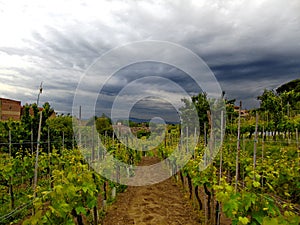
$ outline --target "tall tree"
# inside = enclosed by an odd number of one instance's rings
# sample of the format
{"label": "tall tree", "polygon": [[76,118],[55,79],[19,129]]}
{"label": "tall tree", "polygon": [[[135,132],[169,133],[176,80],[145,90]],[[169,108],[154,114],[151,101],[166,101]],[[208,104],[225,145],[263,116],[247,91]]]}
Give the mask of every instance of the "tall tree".
{"label": "tall tree", "polygon": [[196,96],[193,96],[192,99],[192,101],[196,108],[198,114],[200,130],[202,131],[204,127],[204,123],[206,123],[209,121],[208,116],[208,111],[210,111],[210,106],[207,98],[207,94],[205,93],[200,93]]}
{"label": "tall tree", "polygon": [[259,101],[260,99],[260,110],[264,113],[267,118],[264,118],[269,122],[266,128],[270,131],[274,131],[274,138],[276,138],[276,133],[278,130],[282,121],[283,116],[282,101],[282,100],[279,95],[277,95],[275,91],[265,89],[262,95],[257,97]]}
{"label": "tall tree", "polygon": [[112,135],[113,130],[112,126],[111,119],[109,118],[104,114],[102,114],[102,116],[96,119],[96,128],[99,134],[104,135],[106,131],[107,136],[108,135]]}

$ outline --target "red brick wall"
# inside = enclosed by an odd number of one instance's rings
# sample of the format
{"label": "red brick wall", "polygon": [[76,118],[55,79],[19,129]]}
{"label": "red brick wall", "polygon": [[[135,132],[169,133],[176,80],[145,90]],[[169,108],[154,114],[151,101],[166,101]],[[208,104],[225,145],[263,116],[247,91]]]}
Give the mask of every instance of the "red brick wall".
{"label": "red brick wall", "polygon": [[0,98],[0,120],[6,120],[11,119],[16,120],[20,120],[21,114],[21,102],[19,101],[12,100],[8,99]]}

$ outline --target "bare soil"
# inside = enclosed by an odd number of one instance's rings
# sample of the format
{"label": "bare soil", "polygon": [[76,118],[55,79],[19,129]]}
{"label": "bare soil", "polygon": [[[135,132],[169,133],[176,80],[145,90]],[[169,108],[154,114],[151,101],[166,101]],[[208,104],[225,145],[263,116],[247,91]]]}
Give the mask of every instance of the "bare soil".
{"label": "bare soil", "polygon": [[[129,186],[124,193],[119,194],[115,203],[112,204],[108,209],[103,222],[104,225],[126,225],[130,224],[147,225],[173,225],[177,224],[188,225],[195,225],[200,223],[199,214],[195,211],[180,187],[176,185],[175,181],[171,177],[169,179],[157,184],[137,187]],[[142,160],[141,165],[150,165],[159,162],[158,158],[146,157]]]}

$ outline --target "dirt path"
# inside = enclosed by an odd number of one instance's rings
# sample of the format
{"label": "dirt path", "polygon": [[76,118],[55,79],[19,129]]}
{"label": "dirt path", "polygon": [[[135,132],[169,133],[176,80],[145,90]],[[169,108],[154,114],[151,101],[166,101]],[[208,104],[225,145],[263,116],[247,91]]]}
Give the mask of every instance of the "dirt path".
{"label": "dirt path", "polygon": [[[109,209],[103,223],[105,225],[126,225],[130,224],[147,225],[181,224],[186,225],[190,225],[199,224],[198,216],[180,189],[171,178],[169,179],[157,184],[147,186],[135,187],[132,186],[127,188],[125,192],[118,195],[117,200]],[[143,158],[141,165],[150,165],[158,162],[158,159],[154,158]]]}

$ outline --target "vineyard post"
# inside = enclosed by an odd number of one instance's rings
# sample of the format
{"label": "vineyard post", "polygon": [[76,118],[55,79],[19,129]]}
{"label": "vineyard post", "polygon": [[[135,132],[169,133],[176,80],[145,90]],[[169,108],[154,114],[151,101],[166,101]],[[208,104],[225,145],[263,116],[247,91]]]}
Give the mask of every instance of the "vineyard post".
{"label": "vineyard post", "polygon": [[40,113],[39,127],[38,130],[37,146],[36,153],[36,157],[34,173],[34,198],[36,198],[36,194],[38,193],[36,193],[37,183],[38,167],[39,148],[40,144],[41,129],[42,117],[42,110]]}
{"label": "vineyard post", "polygon": [[[44,111],[40,111],[39,125],[38,129],[37,146],[36,153],[36,157],[34,173],[34,183],[33,188],[34,194],[34,198],[36,198],[36,196],[37,192],[36,194],[37,183],[38,167],[39,148],[40,144],[41,129],[42,119],[42,112]],[[39,92],[37,102],[37,108],[39,104],[39,99],[40,95],[42,92],[42,83],[41,83]]]}
{"label": "vineyard post", "polygon": [[105,132],[104,143],[107,148],[108,143],[107,145],[107,131],[105,129]]}
{"label": "vineyard post", "polygon": [[50,190],[51,188],[51,157],[50,153],[51,155],[50,150],[50,130],[48,125],[47,133],[47,137],[48,141],[47,139],[48,145],[48,156],[49,166],[48,164],[49,168],[49,172],[48,176],[49,174],[50,186]]}
{"label": "vineyard post", "polygon": [[96,134],[97,146],[96,144],[97,148],[97,159],[99,160],[101,156],[100,155],[101,147],[100,149],[100,144],[99,141],[100,143],[99,137],[99,135],[96,129]]}
{"label": "vineyard post", "polygon": [[237,192],[238,181],[239,177],[239,163],[240,147],[240,135],[241,119],[241,113],[242,101],[240,101],[239,110],[238,123],[238,127],[237,142],[237,146],[236,163],[236,169],[235,186],[235,192]]}
{"label": "vineyard post", "polygon": [[215,145],[214,135],[213,118],[213,114],[208,111],[207,113],[209,117],[210,131],[210,138],[209,145],[210,153],[210,157],[209,159],[212,163],[213,159],[212,161],[213,155],[213,149]]}
{"label": "vineyard post", "polygon": [[106,181],[104,181],[103,186],[103,197],[102,208],[105,212],[106,208],[107,196],[107,192]]}
{"label": "vineyard post", "polygon": [[[194,153],[194,159],[196,159],[196,154],[197,140],[197,129],[195,126],[194,135],[194,142],[195,146]],[[172,136],[170,137],[172,138]],[[172,139],[170,140],[172,141]]]}
{"label": "vineyard post", "polygon": [[242,145],[243,147],[242,149],[245,153],[246,147],[246,142],[245,137],[246,136],[242,135]]}
{"label": "vineyard post", "polygon": [[11,158],[11,144],[12,146],[11,139],[11,131],[9,128],[9,155]]}
{"label": "vineyard post", "polygon": [[[205,190],[205,191],[208,196],[208,216],[211,222],[211,223],[215,223],[214,219],[216,218],[213,216],[213,212],[215,212],[215,206],[214,202],[216,201],[215,198],[215,193],[213,189],[209,192],[206,187]],[[210,158],[209,158],[211,165],[210,163],[210,167],[213,167],[213,152],[216,145],[215,144],[213,120],[213,115],[210,111],[209,114],[208,113],[210,120],[209,118],[210,130],[210,144],[209,142],[210,148]],[[212,182],[211,178],[208,182]],[[206,186],[205,184],[204,187]]]}
{"label": "vineyard post", "polygon": [[299,139],[298,132],[298,128],[296,128],[296,142],[297,150],[299,147]]}
{"label": "vineyard post", "polygon": [[[298,169],[300,166],[300,154],[299,149],[300,151],[299,146],[299,139],[298,132],[298,128],[296,128],[296,145],[297,149],[298,161]],[[299,183],[299,179],[298,177],[298,181]]]}
{"label": "vineyard post", "polygon": [[50,152],[50,130],[48,125],[47,133],[47,137],[48,141],[47,139],[48,149],[48,156]]}
{"label": "vineyard post", "polygon": [[116,186],[112,187],[111,194],[111,198],[114,199],[116,198],[116,187],[114,187]]}
{"label": "vineyard post", "polygon": [[[204,122],[204,147],[208,146],[207,145],[207,139],[206,126],[206,122]],[[208,153],[204,152],[204,157],[203,155],[204,158],[204,162],[206,167],[207,161],[207,154]]]}
{"label": "vineyard post", "polygon": [[[224,137],[223,137],[224,121],[223,115],[224,113],[225,112],[221,111],[221,130],[220,147],[220,159],[219,176],[219,185],[221,185],[222,171],[222,145]],[[221,207],[220,203],[218,201],[217,203],[217,207],[216,207],[218,211],[217,214],[217,223],[215,224],[219,225],[220,223]]]}
{"label": "vineyard post", "polygon": [[220,186],[220,181],[222,177],[222,149],[223,137],[224,139],[223,134],[224,125],[223,116],[224,112],[222,110],[221,113],[221,132],[220,147],[220,161],[219,176],[219,184]]}
{"label": "vineyard post", "polygon": [[182,139],[183,135],[183,132],[180,132],[180,150],[183,151],[183,139],[182,141],[183,137]]}
{"label": "vineyard post", "polygon": [[[10,177],[9,192],[11,199],[11,208],[13,211],[14,207],[14,197],[13,188],[12,179],[13,179],[11,175]],[[12,160],[12,151],[11,146],[12,148],[11,135],[11,131],[9,128],[9,152],[10,160]]]}
{"label": "vineyard post", "polygon": [[164,137],[164,147],[166,150],[167,143],[166,138],[166,134]]}
{"label": "vineyard post", "polygon": [[258,113],[256,110],[256,116],[255,131],[254,145],[253,160],[253,168],[254,174],[253,179],[255,182],[255,174],[256,164],[256,160],[257,144],[257,140],[258,142],[257,138],[258,134],[257,135],[258,131]]}
{"label": "vineyard post", "polygon": [[33,148],[34,150],[33,141],[33,130],[31,126],[31,153],[33,156],[33,150],[34,152]]}
{"label": "vineyard post", "polygon": [[207,146],[207,140],[206,127],[206,122],[204,122],[204,145]]}
{"label": "vineyard post", "polygon": [[208,223],[207,207],[207,198],[205,195],[204,200],[204,207],[205,221],[205,225],[209,224]]}
{"label": "vineyard post", "polygon": [[84,138],[84,145],[83,145],[86,149],[88,145],[88,143],[87,145],[88,141],[87,139],[88,135],[88,129],[85,133]]}
{"label": "vineyard post", "polygon": [[72,150],[74,150],[75,146],[75,135],[73,131],[72,133]]}
{"label": "vineyard post", "polygon": [[94,131],[95,127],[93,124],[92,129],[92,156],[91,157],[93,162],[95,159],[95,149],[94,140],[95,132]]}
{"label": "vineyard post", "polygon": [[62,133],[62,148],[64,151],[64,146],[65,142],[64,137],[64,130]]}
{"label": "vineyard post", "polygon": [[80,148],[82,143],[81,128],[81,104],[79,107],[79,140],[78,147]]}
{"label": "vineyard post", "polygon": [[298,158],[298,168],[300,165],[300,159],[299,144],[299,139],[298,132],[298,128],[296,128],[296,143]]}
{"label": "vineyard post", "polygon": [[[262,133],[263,131],[262,145],[262,166],[264,166],[264,137],[265,129],[263,125],[263,129]],[[263,183],[264,185],[263,181],[264,175],[264,171],[263,169],[262,174],[261,185],[263,189]]]}
{"label": "vineyard post", "polygon": [[112,133],[112,145],[114,148],[115,143],[114,136],[114,130]]}
{"label": "vineyard post", "polygon": [[[233,124],[233,113],[231,113],[231,120],[230,123],[232,127]],[[231,133],[232,136],[233,134],[233,129],[230,129]]]}
{"label": "vineyard post", "polygon": [[269,136],[268,124],[269,126],[268,121],[268,114],[265,110],[266,120],[266,125],[265,138],[264,140],[268,141],[267,140],[268,135]]}
{"label": "vineyard post", "polygon": [[187,153],[189,149],[188,142],[189,139],[188,134],[189,133],[188,126],[186,128],[186,153]]}

